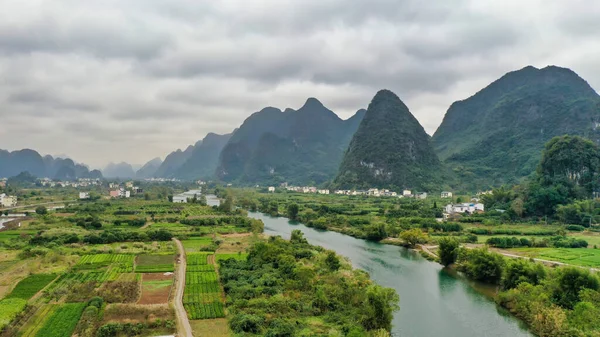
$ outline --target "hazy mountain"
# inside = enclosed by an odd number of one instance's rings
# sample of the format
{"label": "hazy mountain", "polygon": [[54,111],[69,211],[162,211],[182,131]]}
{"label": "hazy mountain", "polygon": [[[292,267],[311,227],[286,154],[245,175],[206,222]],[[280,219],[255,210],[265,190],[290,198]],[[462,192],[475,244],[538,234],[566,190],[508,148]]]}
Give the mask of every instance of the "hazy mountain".
{"label": "hazy mountain", "polygon": [[200,141],[193,145],[189,145],[184,152],[179,149],[170,153],[165,159],[157,170],[154,175],[155,177],[172,178],[177,170],[190,158],[193,151],[194,147],[199,145],[202,142]]}
{"label": "hazy mountain", "polygon": [[257,183],[271,183],[288,182],[297,184],[304,183],[321,183],[332,178],[335,174],[351,136],[356,130],[364,112],[359,110],[355,116],[345,121],[340,119],[335,113],[325,107],[316,98],[309,98],[299,110],[287,109],[283,111],[271,106],[251,115],[234,133],[221,153],[217,170],[218,177],[223,180],[250,184]]}
{"label": "hazy mountain", "polygon": [[586,82],[571,70],[552,66],[540,69],[529,66],[520,70],[508,73],[469,98],[452,104],[432,139],[435,148],[440,158],[448,164],[460,177],[462,182],[480,188],[516,182],[534,171],[539,160],[544,144],[554,136],[568,134],[585,136],[597,141],[600,118],[600,97]]}
{"label": "hazy mountain", "polygon": [[349,187],[366,188],[370,187],[409,188],[420,190],[430,190],[438,188],[443,170],[442,166],[434,152],[430,142],[430,138],[417,120],[402,101],[392,92],[388,90],[381,90],[375,96],[369,105],[365,115],[351,141],[340,166],[339,172],[334,184],[341,187]]}
{"label": "hazy mountain", "polygon": [[135,172],[130,164],[123,162],[115,164],[111,162],[106,166],[102,172],[105,178],[120,178],[127,179],[135,177]]}
{"label": "hazy mountain", "polygon": [[220,135],[209,132],[203,140],[195,145],[188,159],[174,172],[173,176],[177,178],[186,180],[205,179],[209,179],[214,177],[215,171],[218,165],[219,156],[222,150],[233,134]]}
{"label": "hazy mountain", "polygon": [[145,164],[138,170],[136,172],[136,178],[143,179],[154,177],[156,172],[162,163],[161,159],[157,157],[149,161]]}
{"label": "hazy mountain", "polygon": [[[22,172],[28,172],[32,175],[40,178],[45,177],[63,180],[70,180],[78,178],[83,178],[96,177],[98,172],[91,173],[86,165],[75,163],[72,159],[55,158],[49,155],[43,157],[36,151],[29,149],[25,149],[11,152],[0,149],[0,177],[10,177],[15,176]],[[103,177],[100,174],[99,178]]]}

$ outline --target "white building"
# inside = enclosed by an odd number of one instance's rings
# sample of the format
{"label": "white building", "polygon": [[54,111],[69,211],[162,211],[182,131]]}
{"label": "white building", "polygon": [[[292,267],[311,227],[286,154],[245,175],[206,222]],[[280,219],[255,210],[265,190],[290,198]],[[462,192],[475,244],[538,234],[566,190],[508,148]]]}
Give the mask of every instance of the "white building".
{"label": "white building", "polygon": [[403,191],[402,195],[406,197],[411,196],[412,194],[411,190],[403,190]]}
{"label": "white building", "polygon": [[327,189],[321,189],[316,192],[319,194],[325,194],[327,195],[331,192]]}
{"label": "white building", "polygon": [[268,192],[274,193],[275,191],[275,187],[271,186],[268,187]]}
{"label": "white building", "polygon": [[173,202],[176,203],[187,203],[188,199],[199,198],[201,195],[202,190],[190,190],[183,193],[176,195],[173,196]]}
{"label": "white building", "polygon": [[426,199],[428,195],[426,192],[421,192],[423,193],[417,193],[415,196],[415,198],[420,199]]}
{"label": "white building", "polygon": [[484,210],[484,205],[481,203],[463,203],[459,204],[450,204],[446,205],[445,209],[445,213],[451,214],[458,213],[467,213],[472,214],[476,212],[483,212]]}
{"label": "white building", "polygon": [[0,195],[0,205],[3,207],[12,207],[17,205],[17,197],[15,196],[9,196],[3,193],[1,194]]}
{"label": "white building", "polygon": [[444,191],[442,192],[441,193],[441,198],[452,198],[453,196],[452,192]]}
{"label": "white building", "polygon": [[89,193],[87,192],[79,192],[79,199],[89,199],[90,197]]}

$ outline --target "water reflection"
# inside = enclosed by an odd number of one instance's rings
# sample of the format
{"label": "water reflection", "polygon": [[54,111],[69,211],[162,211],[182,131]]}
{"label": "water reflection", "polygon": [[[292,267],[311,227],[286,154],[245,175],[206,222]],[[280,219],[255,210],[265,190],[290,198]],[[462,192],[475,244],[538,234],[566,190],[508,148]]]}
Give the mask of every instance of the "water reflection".
{"label": "water reflection", "polygon": [[312,244],[319,245],[333,250],[349,259],[354,267],[366,270],[378,284],[396,289],[400,296],[401,310],[395,314],[393,321],[393,335],[413,337],[445,336],[478,337],[482,336],[499,337],[514,337],[531,336],[518,320],[498,308],[493,301],[483,295],[479,291],[489,292],[495,289],[476,284],[477,291],[452,270],[443,269],[440,265],[428,261],[415,252],[401,247],[385,245],[353,238],[336,232],[320,231],[305,226],[299,223],[291,223],[285,218],[275,218],[258,213],[249,212],[249,216],[262,220],[265,224],[265,233],[269,235],[279,235],[288,239],[293,229],[303,230],[306,239]]}

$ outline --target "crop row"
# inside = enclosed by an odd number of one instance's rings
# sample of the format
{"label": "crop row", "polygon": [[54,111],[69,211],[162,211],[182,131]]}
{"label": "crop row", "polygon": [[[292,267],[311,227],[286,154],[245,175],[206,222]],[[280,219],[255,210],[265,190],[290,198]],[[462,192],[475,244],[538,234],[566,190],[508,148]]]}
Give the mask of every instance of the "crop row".
{"label": "crop row", "polygon": [[207,283],[203,284],[199,284],[189,285],[185,287],[185,291],[183,301],[185,303],[208,303],[221,300],[221,294],[220,287],[218,283]]}
{"label": "crop row", "polygon": [[27,277],[19,282],[13,290],[6,298],[19,298],[23,299],[28,300],[45,287],[56,278],[56,274],[35,274]]}
{"label": "crop row", "polygon": [[20,336],[23,337],[34,337],[38,332],[46,321],[48,317],[52,315],[54,311],[57,307],[57,305],[53,304],[46,305],[37,312],[36,313],[33,318],[28,321],[25,327]]}
{"label": "crop row", "polygon": [[225,317],[224,312],[223,303],[219,302],[214,302],[210,303],[193,303],[183,304],[186,310],[190,319],[204,319]]}
{"label": "crop row", "polygon": [[62,305],[56,309],[36,335],[36,337],[70,337],[72,334],[80,318],[86,303],[68,303]]}
{"label": "crop row", "polygon": [[187,257],[187,265],[206,265],[207,263],[208,255],[210,254],[195,253],[197,254],[188,254]]}
{"label": "crop row", "polygon": [[20,313],[24,310],[27,304],[27,300],[19,298],[9,298],[0,300],[0,332],[7,325]]}
{"label": "crop row", "polygon": [[186,271],[189,272],[213,272],[215,271],[215,267],[216,266],[207,264],[208,265],[189,265],[186,267]]}
{"label": "crop row", "polygon": [[134,265],[133,264],[136,255],[126,254],[95,254],[93,255],[83,255],[77,264],[79,266],[93,266],[95,267],[108,265],[114,263],[121,263]]}
{"label": "crop row", "polygon": [[169,272],[173,272],[174,270],[174,266],[171,262],[171,264],[167,264],[147,265],[137,265],[135,269],[136,274],[137,273],[148,273]]}
{"label": "crop row", "polygon": [[218,283],[218,278],[216,273],[214,272],[186,272],[186,285],[194,284],[211,283],[213,282]]}

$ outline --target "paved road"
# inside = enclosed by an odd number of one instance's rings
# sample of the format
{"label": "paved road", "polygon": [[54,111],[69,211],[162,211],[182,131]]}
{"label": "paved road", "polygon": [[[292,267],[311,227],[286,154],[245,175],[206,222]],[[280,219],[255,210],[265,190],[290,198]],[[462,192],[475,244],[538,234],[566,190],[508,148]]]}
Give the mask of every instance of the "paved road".
{"label": "paved road", "polygon": [[185,284],[186,264],[186,259],[185,250],[181,242],[177,239],[173,238],[174,242],[176,243],[179,254],[179,263],[177,264],[176,279],[176,293],[174,303],[178,324],[178,336],[191,337],[193,336],[191,326],[186,312],[183,305],[183,297]]}
{"label": "paved road", "polygon": [[66,200],[64,201],[60,201],[41,203],[28,205],[24,205],[12,207],[4,208],[0,208],[1,211],[8,210],[12,210],[26,208],[30,208],[44,205],[59,204],[63,204],[69,202],[75,202],[78,200]]}

